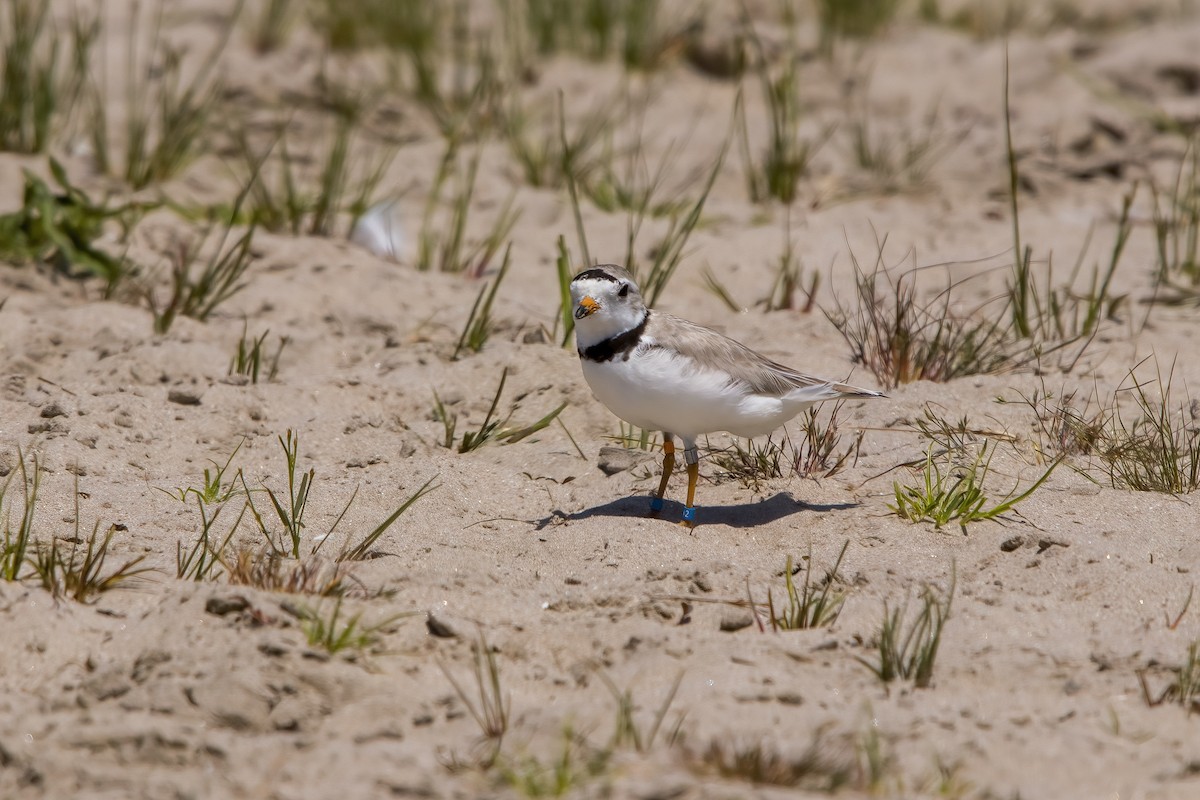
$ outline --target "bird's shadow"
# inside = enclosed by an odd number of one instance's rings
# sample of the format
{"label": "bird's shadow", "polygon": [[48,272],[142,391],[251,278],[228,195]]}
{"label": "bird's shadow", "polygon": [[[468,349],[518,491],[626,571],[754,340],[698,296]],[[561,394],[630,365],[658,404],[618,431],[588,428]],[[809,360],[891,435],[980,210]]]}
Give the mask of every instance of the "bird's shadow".
{"label": "bird's shadow", "polygon": [[[799,501],[786,492],[780,492],[767,499],[750,503],[720,506],[701,506],[697,513],[697,526],[716,524],[737,528],[750,528],[777,521],[804,511],[826,512],[851,509],[860,505],[856,503],[813,504]],[[536,529],[541,530],[552,524],[598,517],[630,517],[645,518],[649,516],[649,498],[645,496],[630,496],[570,514],[557,510],[537,522]],[[658,519],[674,522],[682,519],[683,503],[666,500],[662,511],[657,515]]]}

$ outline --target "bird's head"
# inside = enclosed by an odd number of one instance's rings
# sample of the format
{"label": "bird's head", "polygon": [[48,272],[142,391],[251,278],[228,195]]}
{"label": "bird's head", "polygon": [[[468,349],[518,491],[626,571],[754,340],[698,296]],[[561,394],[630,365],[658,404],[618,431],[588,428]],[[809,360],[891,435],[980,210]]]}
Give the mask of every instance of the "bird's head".
{"label": "bird's head", "polygon": [[638,287],[630,273],[623,268],[615,265],[600,265],[583,271],[575,276],[570,285],[570,291],[578,341],[583,347],[632,329],[641,323],[646,313],[646,307]]}

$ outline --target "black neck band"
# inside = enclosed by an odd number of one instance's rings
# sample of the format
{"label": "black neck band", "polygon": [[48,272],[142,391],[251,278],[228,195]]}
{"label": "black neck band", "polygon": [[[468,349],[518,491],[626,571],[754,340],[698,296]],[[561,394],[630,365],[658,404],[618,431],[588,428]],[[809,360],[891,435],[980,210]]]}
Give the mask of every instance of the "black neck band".
{"label": "black neck band", "polygon": [[624,354],[626,358],[639,344],[650,317],[650,312],[648,308],[640,323],[633,328],[578,351],[581,358],[596,362],[608,362],[618,355]]}

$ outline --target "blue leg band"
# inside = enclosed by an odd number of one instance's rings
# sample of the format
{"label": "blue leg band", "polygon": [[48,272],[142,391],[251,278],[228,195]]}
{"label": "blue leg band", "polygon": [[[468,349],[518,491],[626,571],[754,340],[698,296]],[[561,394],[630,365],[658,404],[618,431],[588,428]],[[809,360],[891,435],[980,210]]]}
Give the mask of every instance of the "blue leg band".
{"label": "blue leg band", "polygon": [[696,520],[696,514],[698,510],[698,506],[693,506],[684,509],[683,512],[682,517],[684,521],[693,522]]}
{"label": "blue leg band", "polygon": [[652,497],[650,503],[651,510],[656,512],[661,511],[664,507],[664,502],[662,498]]}

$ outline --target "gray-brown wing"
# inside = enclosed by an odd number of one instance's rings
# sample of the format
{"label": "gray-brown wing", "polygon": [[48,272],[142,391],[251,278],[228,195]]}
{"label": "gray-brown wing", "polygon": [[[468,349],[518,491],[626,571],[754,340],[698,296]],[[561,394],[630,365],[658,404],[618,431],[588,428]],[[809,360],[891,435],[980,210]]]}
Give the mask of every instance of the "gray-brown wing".
{"label": "gray-brown wing", "polygon": [[[665,313],[652,312],[645,335],[653,340],[654,346],[674,349],[684,356],[709,365],[730,375],[732,380],[745,384],[753,393],[771,396],[783,396],[794,389],[834,382],[805,374],[766,358],[748,347],[713,330]],[[834,383],[836,389],[847,394],[859,394],[872,395],[876,393],[841,384]]]}

